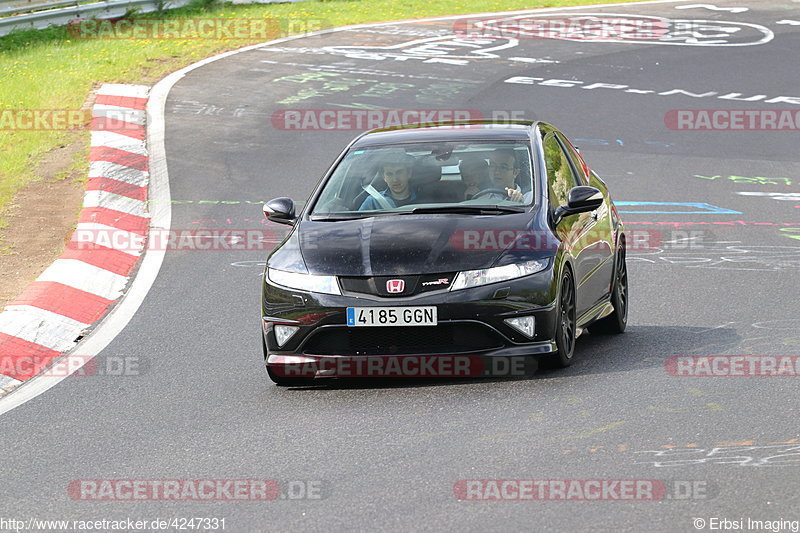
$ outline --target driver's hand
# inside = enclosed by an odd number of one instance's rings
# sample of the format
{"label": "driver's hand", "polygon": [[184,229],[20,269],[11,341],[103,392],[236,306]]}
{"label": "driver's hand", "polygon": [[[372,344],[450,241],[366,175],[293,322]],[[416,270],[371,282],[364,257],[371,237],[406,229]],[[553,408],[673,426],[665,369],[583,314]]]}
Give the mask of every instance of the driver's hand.
{"label": "driver's hand", "polygon": [[510,201],[518,202],[522,202],[523,200],[523,193],[517,190],[506,187],[505,189],[508,195]]}

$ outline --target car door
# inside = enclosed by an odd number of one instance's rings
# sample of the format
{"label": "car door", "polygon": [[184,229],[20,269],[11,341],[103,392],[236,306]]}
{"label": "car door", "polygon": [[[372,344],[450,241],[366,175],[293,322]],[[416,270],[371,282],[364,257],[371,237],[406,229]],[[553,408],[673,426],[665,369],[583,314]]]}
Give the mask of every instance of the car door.
{"label": "car door", "polygon": [[[608,195],[604,190],[605,196],[604,201],[600,208],[586,215],[586,222],[580,244],[582,249],[581,253],[588,275],[585,285],[587,290],[585,296],[589,307],[609,294],[613,271],[613,232]],[[590,185],[605,190],[600,184],[591,182],[590,170],[576,150],[561,132],[556,133],[571,163],[579,185]]]}
{"label": "car door", "polygon": [[[576,300],[577,314],[580,315],[593,305],[594,299],[591,292],[586,290],[585,284],[590,277],[595,264],[585,248],[585,234],[594,221],[589,213],[582,213],[564,217],[555,228],[555,233],[562,242],[564,250],[573,257],[574,272],[578,290]],[[544,137],[543,146],[547,176],[548,198],[549,208],[552,214],[557,207],[568,204],[568,194],[570,189],[581,184],[577,181],[577,177],[569,158],[560,143],[555,133],[551,132]]]}

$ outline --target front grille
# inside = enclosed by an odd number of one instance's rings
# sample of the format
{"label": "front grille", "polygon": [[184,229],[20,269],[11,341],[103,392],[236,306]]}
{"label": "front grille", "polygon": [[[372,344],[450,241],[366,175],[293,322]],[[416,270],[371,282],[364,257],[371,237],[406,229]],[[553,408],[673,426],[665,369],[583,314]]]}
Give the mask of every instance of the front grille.
{"label": "front grille", "polygon": [[483,325],[474,323],[456,323],[425,327],[340,327],[320,328],[312,335],[303,348],[303,353],[319,355],[379,355],[408,354],[449,354],[475,352],[503,347],[503,342],[495,332]]}
{"label": "front grille", "polygon": [[[455,278],[456,273],[451,273],[416,275],[407,275],[364,277],[339,277],[340,284],[346,293],[376,295],[383,297],[406,297],[428,292],[448,289]],[[403,291],[399,293],[388,293],[387,284],[388,280],[402,280],[404,285]]]}

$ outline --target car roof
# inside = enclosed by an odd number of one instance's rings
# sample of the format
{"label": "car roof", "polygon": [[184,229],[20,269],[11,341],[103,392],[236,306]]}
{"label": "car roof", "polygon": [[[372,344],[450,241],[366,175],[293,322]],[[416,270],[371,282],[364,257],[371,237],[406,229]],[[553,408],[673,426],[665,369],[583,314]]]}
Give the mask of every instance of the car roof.
{"label": "car roof", "polygon": [[365,133],[353,143],[353,147],[359,147],[420,142],[439,142],[475,140],[495,141],[506,140],[529,140],[530,133],[537,123],[532,121],[504,121],[472,120],[470,121],[458,121],[421,124],[413,124],[373,130]]}

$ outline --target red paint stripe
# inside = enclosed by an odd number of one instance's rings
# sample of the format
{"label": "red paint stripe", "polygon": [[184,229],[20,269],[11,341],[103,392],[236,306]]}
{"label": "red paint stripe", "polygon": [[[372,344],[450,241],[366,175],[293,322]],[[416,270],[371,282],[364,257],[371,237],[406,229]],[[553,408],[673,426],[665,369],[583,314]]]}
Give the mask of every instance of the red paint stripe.
{"label": "red paint stripe", "polygon": [[122,276],[128,276],[133,269],[139,257],[128,253],[103,246],[93,243],[72,241],[67,244],[66,248],[59,259],[76,259]]}
{"label": "red paint stripe", "polygon": [[52,312],[86,324],[91,324],[103,316],[108,307],[113,301],[57,282],[43,281],[33,281],[18,298],[8,305],[28,305]]}
{"label": "red paint stripe", "polygon": [[89,161],[104,161],[113,163],[143,171],[148,171],[148,160],[147,156],[142,155],[110,147],[103,146],[99,147],[91,147]]}
{"label": "red paint stripe", "polygon": [[142,110],[146,109],[146,106],[148,99],[146,98],[114,95],[98,94],[95,101],[96,104],[108,105]]}
{"label": "red paint stripe", "polygon": [[79,217],[79,223],[95,223],[109,226],[141,235],[146,236],[148,229],[148,218],[137,216],[106,208],[98,207],[82,208]]}
{"label": "red paint stripe", "polygon": [[147,201],[147,187],[138,186],[111,178],[103,177],[93,177],[88,179],[86,187],[86,191],[101,191],[113,193],[133,199],[143,201]]}
{"label": "red paint stripe", "polygon": [[40,371],[53,359],[61,355],[61,353],[40,345],[0,332],[0,373],[18,380],[25,381]]}
{"label": "red paint stripe", "polygon": [[139,140],[144,140],[145,136],[145,129],[143,125],[128,122],[111,117],[103,117],[93,117],[91,123],[91,129],[94,131],[106,131],[121,134]]}

